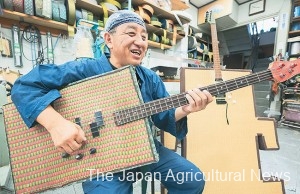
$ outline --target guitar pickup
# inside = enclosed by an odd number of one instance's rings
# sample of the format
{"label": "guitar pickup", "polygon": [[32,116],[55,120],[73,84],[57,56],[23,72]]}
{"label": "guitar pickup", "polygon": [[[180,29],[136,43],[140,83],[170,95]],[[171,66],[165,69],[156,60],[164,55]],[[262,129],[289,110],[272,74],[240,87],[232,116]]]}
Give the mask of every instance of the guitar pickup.
{"label": "guitar pickup", "polygon": [[96,122],[98,127],[104,126],[104,120],[103,122],[102,112],[100,111],[96,112],[95,112],[94,116],[95,118],[95,122]]}
{"label": "guitar pickup", "polygon": [[95,122],[93,122],[90,124],[90,128],[93,138],[101,136],[100,135],[100,127],[104,126],[104,120],[103,122],[102,112],[100,111],[96,112],[95,112],[94,116],[95,118]]}

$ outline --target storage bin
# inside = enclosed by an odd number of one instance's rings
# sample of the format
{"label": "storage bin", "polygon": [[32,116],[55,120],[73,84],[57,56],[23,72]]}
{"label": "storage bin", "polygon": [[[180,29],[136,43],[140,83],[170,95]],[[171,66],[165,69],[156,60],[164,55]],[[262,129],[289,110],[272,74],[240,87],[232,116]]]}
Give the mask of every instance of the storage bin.
{"label": "storage bin", "polygon": [[293,23],[292,26],[291,30],[293,31],[297,31],[300,30],[300,22],[295,22],[297,23]]}
{"label": "storage bin", "polygon": [[294,9],[294,17],[297,18],[295,17],[300,17],[300,6],[296,6]]}
{"label": "storage bin", "polygon": [[291,55],[295,55],[300,54],[300,42],[293,42],[292,44],[291,42],[291,46],[290,53]]}

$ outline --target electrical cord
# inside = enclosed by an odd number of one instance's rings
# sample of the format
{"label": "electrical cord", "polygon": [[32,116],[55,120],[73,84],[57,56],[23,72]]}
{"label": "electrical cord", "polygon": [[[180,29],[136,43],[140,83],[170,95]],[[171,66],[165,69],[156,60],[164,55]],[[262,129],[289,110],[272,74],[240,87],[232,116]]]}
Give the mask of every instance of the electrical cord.
{"label": "electrical cord", "polygon": [[[35,26],[31,24],[27,24],[29,25],[25,26],[21,37],[21,42],[23,46],[23,40],[29,43],[34,46],[34,49],[31,49],[34,55],[33,57],[32,55],[32,59],[29,59],[29,58],[25,56],[24,51],[23,49],[22,53],[25,58],[30,61],[35,62],[34,66],[42,64],[44,61],[44,54],[43,47],[42,43],[40,30]],[[37,55],[39,56],[35,57],[36,55],[35,47],[36,43],[38,48]]]}

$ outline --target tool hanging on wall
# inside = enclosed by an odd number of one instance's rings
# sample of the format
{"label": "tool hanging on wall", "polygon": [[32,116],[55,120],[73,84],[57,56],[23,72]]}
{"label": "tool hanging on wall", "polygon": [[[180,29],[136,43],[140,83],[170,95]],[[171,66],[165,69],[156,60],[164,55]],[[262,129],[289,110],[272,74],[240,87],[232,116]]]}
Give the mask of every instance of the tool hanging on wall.
{"label": "tool hanging on wall", "polygon": [[14,60],[14,66],[17,67],[21,67],[23,66],[22,61],[22,57],[21,52],[22,54],[22,48],[20,42],[20,28],[18,26],[14,25],[12,27],[13,46]]}
{"label": "tool hanging on wall", "polygon": [[43,63],[44,61],[44,54],[43,47],[42,43],[40,30],[35,26],[31,24],[27,24],[29,25],[25,26],[21,37],[21,43],[23,46],[26,42],[30,44],[31,58],[27,56],[26,56],[24,52],[22,53],[25,59],[32,62],[33,67],[34,67]]}
{"label": "tool hanging on wall", "polygon": [[54,54],[53,50],[52,37],[50,32],[47,32],[46,36],[47,42],[47,59],[49,64],[53,64],[54,62]]}

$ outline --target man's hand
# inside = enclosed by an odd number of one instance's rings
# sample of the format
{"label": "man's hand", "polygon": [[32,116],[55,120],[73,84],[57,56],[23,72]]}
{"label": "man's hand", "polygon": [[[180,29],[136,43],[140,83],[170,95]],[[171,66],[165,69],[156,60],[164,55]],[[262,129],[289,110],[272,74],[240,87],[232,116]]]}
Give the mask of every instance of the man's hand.
{"label": "man's hand", "polygon": [[186,97],[189,103],[188,105],[182,107],[182,110],[185,112],[190,113],[199,111],[205,109],[208,104],[213,101],[213,98],[209,92],[205,90],[201,92],[199,88],[195,88],[195,89],[187,91],[187,93]]}
{"label": "man's hand", "polygon": [[213,101],[213,98],[211,94],[207,91],[206,90],[202,91],[198,88],[195,88],[195,89],[187,91],[186,97],[189,103],[188,105],[183,106],[176,109],[175,114],[176,121],[177,121],[186,116],[190,113],[199,111],[205,109],[208,104]]}
{"label": "man's hand", "polygon": [[55,146],[57,147],[59,151],[64,152],[71,154],[75,151],[79,149],[81,146],[85,144],[86,140],[86,138],[84,132],[81,128],[80,126],[65,119],[60,119],[62,120],[58,122],[49,129],[47,129],[49,132],[51,136]]}
{"label": "man's hand", "polygon": [[47,129],[50,134],[55,146],[60,151],[64,153],[66,152],[70,154],[71,154],[76,150],[78,150],[81,146],[85,144],[87,139],[86,139],[84,131],[82,130],[80,126],[72,122],[67,120],[61,116],[58,112],[54,110],[52,106],[48,106],[47,108],[40,113],[36,120]]}

